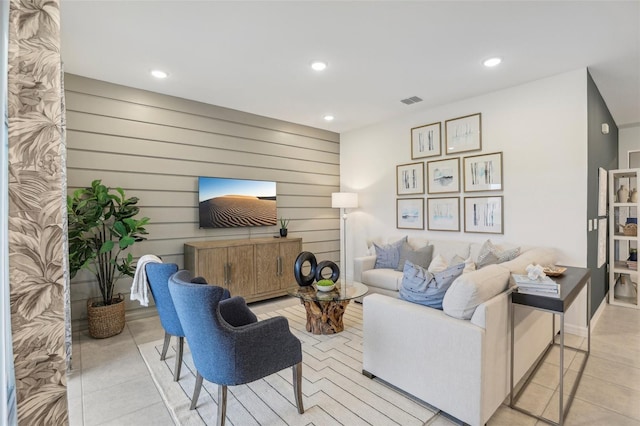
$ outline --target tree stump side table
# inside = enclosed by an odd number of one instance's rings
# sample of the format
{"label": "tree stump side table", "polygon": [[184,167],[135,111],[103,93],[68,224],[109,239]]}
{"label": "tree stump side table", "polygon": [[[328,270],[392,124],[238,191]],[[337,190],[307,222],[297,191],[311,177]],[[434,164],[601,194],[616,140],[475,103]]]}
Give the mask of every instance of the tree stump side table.
{"label": "tree stump side table", "polygon": [[290,296],[298,297],[305,308],[307,316],[306,330],[314,334],[321,334],[325,335],[338,333],[344,330],[343,315],[350,301],[363,296],[368,292],[368,288],[364,284],[357,282],[350,282],[346,283],[337,282],[334,290],[327,292],[318,291],[315,285],[301,287],[297,286],[289,288],[287,292]]}

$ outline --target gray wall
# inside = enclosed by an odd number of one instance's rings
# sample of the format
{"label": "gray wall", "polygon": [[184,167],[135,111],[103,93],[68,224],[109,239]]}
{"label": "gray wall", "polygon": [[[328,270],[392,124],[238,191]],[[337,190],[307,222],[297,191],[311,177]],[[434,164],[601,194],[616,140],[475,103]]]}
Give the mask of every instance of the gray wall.
{"label": "gray wall", "polygon": [[[598,192],[599,188],[598,175],[599,167],[609,170],[618,168],[618,129],[598,89],[590,75],[588,73],[587,85],[588,141],[588,158],[587,219],[598,218]],[[587,246],[587,267],[591,268],[592,295],[591,312],[592,316],[606,296],[609,289],[606,263],[602,268],[598,268],[597,262],[598,246],[598,230],[588,232]],[[610,131],[606,135],[601,132],[601,123],[608,123]]]}
{"label": "gray wall", "polygon": [[[278,226],[205,230],[198,227],[197,176],[210,176],[257,179],[277,181],[278,216],[290,218],[289,236],[303,238],[303,250],[314,252],[318,258],[339,262],[339,210],[331,208],[331,193],[339,191],[339,134],[187,100],[66,74],[65,89],[67,106],[68,193],[79,187],[88,186],[93,179],[102,179],[105,185],[124,188],[128,196],[140,197],[141,214],[150,218],[148,241],[136,244],[132,251],[135,257],[150,253],[162,256],[163,260],[183,266],[183,243],[187,241],[266,237],[278,234]],[[86,318],[86,299],[98,295],[95,283],[87,273],[79,273],[71,285],[72,318],[76,320]],[[149,310],[140,310],[138,302],[128,302],[128,318],[147,314]],[[132,279],[121,279],[115,289],[128,297]]]}

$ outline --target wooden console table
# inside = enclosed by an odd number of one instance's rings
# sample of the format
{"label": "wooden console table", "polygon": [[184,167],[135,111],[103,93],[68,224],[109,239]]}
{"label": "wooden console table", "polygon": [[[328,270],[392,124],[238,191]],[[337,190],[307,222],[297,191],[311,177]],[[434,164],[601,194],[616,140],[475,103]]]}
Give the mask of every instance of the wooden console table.
{"label": "wooden console table", "polygon": [[[591,284],[590,279],[591,273],[589,269],[584,268],[568,267],[563,276],[553,278],[560,286],[560,293],[558,297],[520,293],[516,291],[512,292],[510,300],[511,346],[510,369],[510,407],[531,416],[550,424],[562,426],[572,403],[590,353],[590,338]],[[518,392],[514,395],[514,343],[515,339],[514,308],[516,304],[522,306],[551,313],[553,314],[551,341],[546,351],[527,378]],[[553,346],[560,346],[559,379],[559,420],[556,422],[516,406],[517,401],[542,363]],[[564,359],[565,339],[565,314],[571,305],[585,286],[587,287],[587,306],[586,310],[587,334],[587,350],[568,347],[578,352],[586,354],[570,393],[565,408],[563,399],[564,391]],[[557,314],[560,319],[559,343],[555,343],[555,318]]]}

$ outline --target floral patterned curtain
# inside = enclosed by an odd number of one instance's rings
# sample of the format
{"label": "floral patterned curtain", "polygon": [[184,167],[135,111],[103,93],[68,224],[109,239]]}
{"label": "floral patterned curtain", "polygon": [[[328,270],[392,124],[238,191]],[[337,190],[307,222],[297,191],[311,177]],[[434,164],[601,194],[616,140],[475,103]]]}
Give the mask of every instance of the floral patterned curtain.
{"label": "floral patterned curtain", "polygon": [[64,168],[63,114],[61,77],[59,0],[10,0],[8,70],[9,166],[9,268],[11,312],[19,423],[26,425],[68,425],[66,387],[65,306],[65,293],[68,287],[65,281],[64,232],[64,199],[66,194]]}

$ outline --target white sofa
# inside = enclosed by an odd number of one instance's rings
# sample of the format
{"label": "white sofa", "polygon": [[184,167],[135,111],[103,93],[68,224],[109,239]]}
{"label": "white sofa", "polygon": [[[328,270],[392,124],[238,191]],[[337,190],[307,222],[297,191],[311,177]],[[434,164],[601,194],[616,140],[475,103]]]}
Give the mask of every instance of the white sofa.
{"label": "white sofa", "polygon": [[[361,269],[355,274],[374,292],[363,299],[364,314],[363,373],[371,377],[376,376],[460,420],[471,425],[484,425],[509,394],[509,375],[510,343],[508,278],[511,272],[522,273],[529,263],[550,264],[556,262],[553,250],[538,248],[525,248],[520,256],[513,260],[497,265],[491,265],[463,275],[454,281],[444,298],[444,311],[401,300],[394,289],[375,287],[368,279],[373,279],[375,283],[385,282],[392,288],[393,279],[401,279],[402,273],[390,270],[382,271],[380,276],[366,274],[366,264],[371,259],[359,259]],[[515,381],[519,381],[550,343],[552,335],[552,316],[547,313],[516,307]],[[440,245],[434,240],[434,254],[467,249],[467,256],[477,256],[476,243],[450,242]]]}

